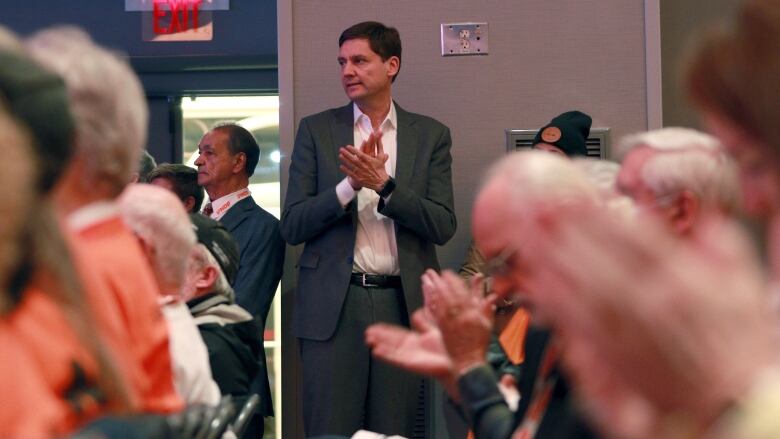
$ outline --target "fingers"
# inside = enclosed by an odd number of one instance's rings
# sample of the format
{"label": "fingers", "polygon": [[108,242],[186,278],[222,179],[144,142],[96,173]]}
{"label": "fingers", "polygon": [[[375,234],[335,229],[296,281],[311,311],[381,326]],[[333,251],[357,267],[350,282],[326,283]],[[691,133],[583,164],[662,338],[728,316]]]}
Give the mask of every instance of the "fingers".
{"label": "fingers", "polygon": [[384,352],[388,352],[390,350],[394,350],[404,337],[411,334],[411,331],[398,326],[382,323],[378,323],[368,327],[365,332],[365,340],[367,345],[376,350],[377,349]]}
{"label": "fingers", "polygon": [[380,157],[384,155],[386,155],[385,154],[382,141],[382,133],[380,132],[376,132],[375,135],[375,145],[376,155]]}
{"label": "fingers", "polygon": [[411,325],[413,329],[417,331],[422,333],[437,329],[433,322],[431,322],[426,310],[424,308],[413,313],[411,320]]}
{"label": "fingers", "polygon": [[354,167],[359,166],[364,162],[361,159],[361,152],[356,148],[350,145],[348,145],[339,149],[339,156],[341,163],[348,164]]}
{"label": "fingers", "polygon": [[375,146],[376,138],[373,132],[362,142],[360,149],[360,151],[365,153],[372,154],[375,149]]}

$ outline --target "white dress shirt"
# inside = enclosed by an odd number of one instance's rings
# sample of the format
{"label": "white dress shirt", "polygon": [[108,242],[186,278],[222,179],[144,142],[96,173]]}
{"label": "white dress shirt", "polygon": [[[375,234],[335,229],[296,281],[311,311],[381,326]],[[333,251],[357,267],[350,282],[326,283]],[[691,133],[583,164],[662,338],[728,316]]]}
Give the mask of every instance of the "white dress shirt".
{"label": "white dress shirt", "polygon": [[218,221],[226,214],[228,210],[240,201],[252,195],[247,187],[226,195],[210,202],[213,211],[209,217]]}
{"label": "white dress shirt", "polygon": [[[358,221],[354,253],[353,271],[374,274],[396,275],[400,274],[397,246],[393,220],[377,212],[380,197],[373,189],[364,188],[355,192],[345,177],[336,187],[337,196],[342,206],[345,206],[357,196]],[[397,152],[397,117],[395,104],[391,102],[390,109],[384,121],[378,126],[382,133],[382,141],[384,152],[389,156],[384,168],[390,177],[395,175]],[[358,148],[373,130],[370,118],[361,111],[357,105],[353,104],[354,123],[353,128],[354,147]]]}

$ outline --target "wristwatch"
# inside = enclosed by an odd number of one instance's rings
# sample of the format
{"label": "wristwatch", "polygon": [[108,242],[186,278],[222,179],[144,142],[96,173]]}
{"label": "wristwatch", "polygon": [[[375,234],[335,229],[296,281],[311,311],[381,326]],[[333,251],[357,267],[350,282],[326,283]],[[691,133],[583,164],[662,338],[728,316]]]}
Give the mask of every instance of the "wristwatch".
{"label": "wristwatch", "polygon": [[396,182],[392,176],[390,176],[386,183],[383,186],[377,193],[380,197],[385,198],[389,196],[394,190],[396,186]]}

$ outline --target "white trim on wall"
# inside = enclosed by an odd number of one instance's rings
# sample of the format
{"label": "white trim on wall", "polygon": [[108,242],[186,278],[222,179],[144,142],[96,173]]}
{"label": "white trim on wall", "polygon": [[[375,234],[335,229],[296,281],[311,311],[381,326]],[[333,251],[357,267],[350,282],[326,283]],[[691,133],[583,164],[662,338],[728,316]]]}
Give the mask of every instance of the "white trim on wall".
{"label": "white trim on wall", "polygon": [[[281,282],[282,332],[282,368],[284,372],[282,378],[282,407],[275,407],[276,422],[282,424],[282,438],[300,439],[304,437],[303,428],[300,422],[300,377],[296,341],[290,330],[289,318],[292,314],[293,300],[292,290],[295,281],[293,264],[297,257],[289,247],[286,253],[284,275]],[[280,168],[280,179],[281,201],[283,206],[287,187],[290,159],[294,143],[295,129],[293,51],[293,0],[277,0],[278,77],[279,103],[279,143],[281,155]]]}
{"label": "white trim on wall", "polygon": [[647,129],[650,130],[661,128],[663,124],[662,81],[661,23],[660,18],[660,0],[644,0],[644,9],[645,45],[646,71],[647,111]]}

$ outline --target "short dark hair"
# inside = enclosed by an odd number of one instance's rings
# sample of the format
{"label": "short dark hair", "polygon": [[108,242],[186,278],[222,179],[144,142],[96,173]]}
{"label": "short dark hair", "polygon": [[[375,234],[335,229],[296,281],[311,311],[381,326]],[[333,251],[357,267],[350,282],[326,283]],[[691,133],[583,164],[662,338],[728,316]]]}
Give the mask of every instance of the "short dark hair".
{"label": "short dark hair", "polygon": [[252,176],[259,160],[260,150],[258,145],[253,135],[245,128],[235,123],[229,122],[221,123],[214,126],[213,130],[220,130],[226,133],[229,138],[228,146],[230,151],[233,155],[240,153],[244,153],[246,157],[246,162],[245,171],[247,178]]}
{"label": "short dark hair", "polygon": [[385,61],[391,57],[396,56],[399,61],[399,70],[392,79],[393,83],[400,72],[402,49],[399,32],[394,27],[388,27],[381,23],[373,21],[366,21],[354,25],[343,31],[339,38],[339,48],[346,41],[354,39],[364,39],[368,40],[371,50],[376,53]]}
{"label": "short dark hair", "polygon": [[195,203],[193,208],[194,212],[198,212],[204,199],[204,189],[198,185],[197,178],[198,174],[197,170],[182,164],[163,163],[154,168],[148,175],[148,183],[158,178],[163,178],[169,181],[173,187],[173,191],[183,203],[191,196],[195,199]]}

